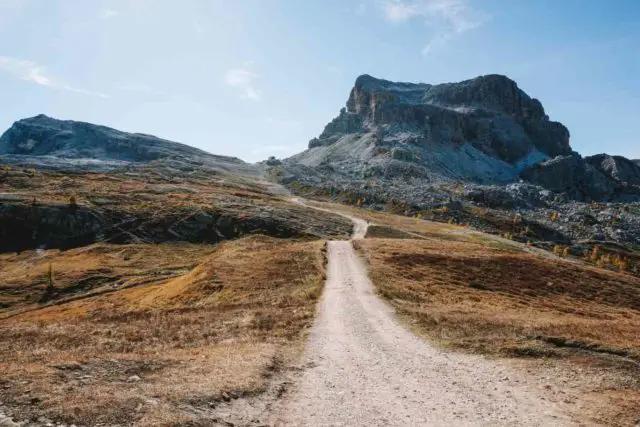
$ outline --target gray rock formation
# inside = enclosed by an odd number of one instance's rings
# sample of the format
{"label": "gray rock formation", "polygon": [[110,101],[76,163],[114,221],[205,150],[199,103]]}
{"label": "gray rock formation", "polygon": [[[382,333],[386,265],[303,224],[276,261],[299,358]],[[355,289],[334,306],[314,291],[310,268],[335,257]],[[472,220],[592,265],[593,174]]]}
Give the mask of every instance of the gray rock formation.
{"label": "gray rock formation", "polygon": [[640,172],[637,162],[616,156],[600,155],[584,159],[570,148],[568,130],[561,123],[550,121],[540,101],[529,96],[507,77],[499,75],[488,75],[461,82],[436,85],[392,82],[364,75],[357,78],[346,105],[317,138],[310,141],[308,150],[284,161],[291,173],[288,179],[303,174],[306,181],[314,173],[319,175],[316,180],[323,181],[322,176],[355,180],[377,179],[381,180],[416,179],[426,183],[458,181],[488,185],[505,184],[526,180],[569,198],[583,201],[600,200],[638,200]]}
{"label": "gray rock formation", "polygon": [[569,132],[562,124],[550,121],[539,101],[531,98],[507,77],[496,75],[484,76],[462,82],[437,85],[389,82],[364,75],[357,78],[346,105],[338,116],[329,123],[319,137],[310,141],[308,151],[294,157],[293,161],[309,166],[332,164],[361,176],[380,175],[384,176],[403,175],[450,179],[459,179],[490,183],[510,181],[527,167],[552,157],[570,154]]}
{"label": "gray rock formation", "polygon": [[617,186],[613,179],[587,162],[577,152],[564,156],[559,156],[539,164],[523,172],[522,177],[528,181],[537,184],[554,192],[567,194],[570,198],[587,201],[594,199],[598,200],[606,197],[614,192]]}
{"label": "gray rock formation", "polygon": [[539,185],[558,193],[563,193],[576,200],[587,201],[595,200],[600,201],[633,201],[640,200],[640,168],[632,161],[620,156],[612,156],[604,154],[583,158],[577,152],[567,156],[560,156],[537,165],[523,172],[522,177],[531,182]]}
{"label": "gray rock formation", "polygon": [[208,167],[218,170],[252,173],[251,166],[236,158],[214,155],[193,147],[144,134],[123,132],[103,126],[82,122],[57,120],[41,114],[35,117],[25,119],[15,122],[0,138],[0,162],[50,168],[93,169],[111,169],[131,164],[164,161],[175,167]]}
{"label": "gray rock formation", "polygon": [[605,154],[600,154],[584,158],[585,161],[608,176],[621,183],[626,183],[630,185],[640,185],[640,161],[633,161],[621,156],[612,156]]}

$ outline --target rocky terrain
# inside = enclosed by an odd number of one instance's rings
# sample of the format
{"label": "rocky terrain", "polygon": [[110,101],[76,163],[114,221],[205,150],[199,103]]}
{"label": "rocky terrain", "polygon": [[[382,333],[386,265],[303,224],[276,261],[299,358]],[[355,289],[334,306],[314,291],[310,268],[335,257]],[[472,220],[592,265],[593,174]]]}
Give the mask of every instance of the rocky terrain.
{"label": "rocky terrain", "polygon": [[[270,160],[270,173],[294,190],[303,193],[405,214],[426,216],[432,219],[465,223],[493,233],[510,232],[514,216],[537,232],[517,238],[524,240],[576,243],[580,241],[612,242],[636,249],[640,243],[640,169],[637,162],[619,156],[601,155],[582,157],[571,149],[567,127],[549,119],[540,101],[528,95],[506,76],[488,75],[461,82],[437,85],[389,82],[363,74],[356,81],[346,105],[317,138],[310,140],[308,150],[280,162]],[[484,212],[491,212],[497,221],[489,222]]]}
{"label": "rocky terrain", "polygon": [[13,164],[29,167],[72,170],[119,170],[143,164],[158,164],[180,170],[206,169],[212,171],[238,173],[245,175],[257,175],[256,168],[236,158],[214,155],[190,146],[139,133],[129,133],[94,124],[65,120],[59,120],[42,115],[17,121],[0,138],[0,163]]}
{"label": "rocky terrain", "polygon": [[602,155],[583,158],[571,149],[568,129],[560,123],[549,120],[540,101],[530,97],[508,78],[500,75],[488,75],[461,82],[436,85],[393,82],[363,75],[356,80],[346,105],[317,138],[310,140],[308,150],[287,160],[286,164],[310,167],[318,172],[354,178],[419,178],[427,182],[461,181],[492,185],[524,180],[580,201],[621,201],[640,200],[639,170],[636,163],[622,157]]}

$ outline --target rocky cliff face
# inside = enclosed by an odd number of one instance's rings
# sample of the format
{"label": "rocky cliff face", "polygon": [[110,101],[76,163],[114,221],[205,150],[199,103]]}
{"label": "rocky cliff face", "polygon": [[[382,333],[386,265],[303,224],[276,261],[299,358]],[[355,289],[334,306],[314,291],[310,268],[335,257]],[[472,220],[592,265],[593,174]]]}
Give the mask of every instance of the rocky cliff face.
{"label": "rocky cliff face", "polygon": [[620,183],[626,183],[632,185],[640,185],[640,161],[633,161],[621,156],[613,156],[605,154],[600,154],[594,156],[586,157],[585,161],[603,173]]}
{"label": "rocky cliff face", "polygon": [[623,157],[604,154],[583,158],[576,152],[570,155],[557,157],[539,164],[523,172],[521,176],[530,182],[540,185],[557,193],[563,193],[576,200],[587,201],[595,200],[602,201],[633,201],[640,200],[640,169],[636,163]]}
{"label": "rocky cliff face", "polygon": [[496,75],[481,76],[465,82],[436,85],[404,83],[396,83],[363,75],[358,78],[347,102],[346,109],[341,110],[340,115],[327,125],[321,135],[310,142],[310,148],[332,144],[345,135],[360,132],[378,131],[382,143],[401,131],[412,131],[414,135],[409,144],[426,146],[431,143],[440,143],[458,146],[469,144],[486,154],[512,164],[522,159],[533,151],[538,151],[550,157],[570,154],[569,132],[562,124],[550,121],[539,101],[531,98],[507,77]]}
{"label": "rocky cliff face", "polygon": [[357,78],[346,105],[338,116],[327,125],[319,137],[309,141],[309,151],[292,159],[307,166],[323,164],[337,165],[340,170],[350,171],[361,176],[381,175],[386,176],[400,175],[450,179],[460,179],[488,183],[507,182],[516,178],[521,171],[532,165],[556,156],[570,154],[569,132],[562,124],[550,121],[539,101],[530,97],[507,77],[498,75],[483,76],[462,82],[437,85],[392,82],[364,75]]}
{"label": "rocky cliff face", "polygon": [[601,155],[584,159],[570,148],[568,129],[560,123],[550,120],[541,103],[521,90],[513,80],[501,75],[488,75],[461,82],[436,85],[392,82],[364,75],[357,78],[346,105],[317,138],[310,141],[308,150],[289,159],[287,164],[307,166],[323,173],[340,174],[352,179],[386,178],[425,179],[429,182],[457,180],[485,184],[502,184],[525,179],[551,190],[579,200],[605,200],[629,191],[634,194],[639,181],[638,164],[624,158]]}

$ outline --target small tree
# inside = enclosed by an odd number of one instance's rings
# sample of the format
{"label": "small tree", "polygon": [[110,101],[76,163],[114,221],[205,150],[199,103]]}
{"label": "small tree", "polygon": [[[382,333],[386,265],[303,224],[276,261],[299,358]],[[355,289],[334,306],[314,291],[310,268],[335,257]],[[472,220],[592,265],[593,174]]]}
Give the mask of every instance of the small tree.
{"label": "small tree", "polygon": [[48,268],[47,275],[47,291],[50,292],[54,290],[55,289],[54,278],[54,273],[53,268],[51,263],[50,263]]}

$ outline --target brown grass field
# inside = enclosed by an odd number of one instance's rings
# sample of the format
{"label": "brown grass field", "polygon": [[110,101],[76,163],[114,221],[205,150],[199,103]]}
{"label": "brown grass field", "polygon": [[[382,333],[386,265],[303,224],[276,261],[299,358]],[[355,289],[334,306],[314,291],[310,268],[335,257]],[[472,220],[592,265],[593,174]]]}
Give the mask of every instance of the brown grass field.
{"label": "brown grass field", "polygon": [[[241,234],[221,243],[183,243],[168,239],[159,243],[98,243],[67,250],[32,250],[0,254],[0,401],[17,421],[45,416],[58,422],[94,425],[211,425],[217,422],[216,406],[259,395],[283,366],[292,366],[311,322],[324,279],[323,237],[345,238],[351,226],[348,220],[304,207],[272,194],[255,182],[196,176],[170,180],[151,171],[145,176],[89,174],[68,177],[61,174],[12,170],[0,185],[4,193],[21,196],[28,205],[34,197],[37,205],[67,204],[72,195],[81,207],[114,217],[131,216],[146,222],[128,232],[149,237],[147,222],[172,225],[201,212],[220,211],[237,223],[267,219],[265,230],[275,232],[288,225],[293,239],[280,239],[259,234]],[[640,278],[592,266],[577,258],[562,259],[542,250],[456,226],[329,203],[308,202],[366,219],[372,224],[366,239],[354,243],[369,264],[370,276],[378,290],[412,329],[444,348],[543,363],[569,363],[576,372],[600,374],[607,379],[592,386],[582,400],[585,412],[601,411],[604,395],[613,409],[593,415],[593,420],[617,419],[617,425],[634,425],[640,417]]]}
{"label": "brown grass field", "polygon": [[402,319],[417,332],[442,347],[497,356],[533,358],[549,361],[562,359],[582,368],[572,368],[603,377],[597,385],[590,385],[592,403],[583,409],[597,421],[617,420],[615,425],[631,425],[640,419],[640,278],[600,269],[579,262],[543,257],[526,252],[488,246],[482,243],[451,240],[389,239],[366,239],[355,243],[369,264],[371,277],[381,296],[391,303]]}
{"label": "brown grass field", "polygon": [[[43,416],[67,423],[88,424],[183,425],[187,423],[207,423],[206,410],[222,400],[255,394],[264,389],[268,376],[288,357],[297,351],[305,330],[313,317],[315,303],[321,292],[324,275],[322,241],[307,242],[282,240],[261,236],[253,236],[212,246],[180,244],[146,245],[98,245],[64,252],[50,251],[42,255],[33,252],[3,256],[0,273],[13,292],[12,299],[23,298],[26,302],[13,304],[0,325],[0,400],[14,409],[15,419],[33,419]],[[46,289],[45,280],[50,262],[54,265],[55,285],[59,292],[76,285],[81,278],[100,277],[105,283],[76,300],[55,299],[49,306],[37,309],[35,301]],[[117,290],[109,291],[110,284],[118,283]]]}

